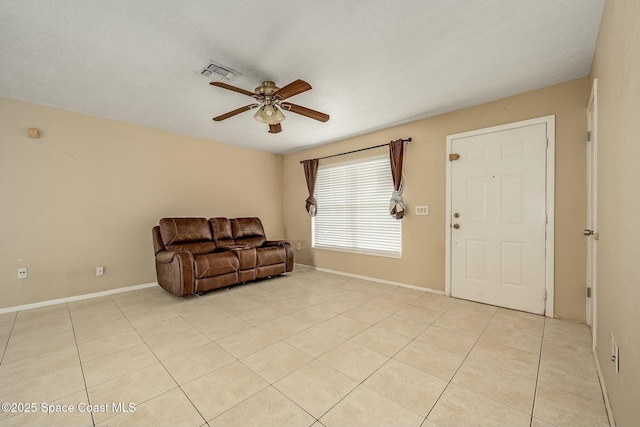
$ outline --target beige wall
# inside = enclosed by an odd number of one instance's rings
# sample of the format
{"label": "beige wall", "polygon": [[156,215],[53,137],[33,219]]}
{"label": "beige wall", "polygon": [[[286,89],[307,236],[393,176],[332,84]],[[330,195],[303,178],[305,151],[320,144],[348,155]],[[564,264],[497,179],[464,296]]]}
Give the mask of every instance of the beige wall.
{"label": "beige wall", "polygon": [[[324,268],[444,291],[445,231],[445,199],[446,135],[512,122],[556,114],[556,220],[555,316],[563,318],[585,321],[585,267],[586,247],[582,231],[584,227],[586,199],[585,158],[586,109],[589,93],[589,78],[582,78],[562,84],[443,115],[410,123],[285,156],[284,165],[284,220],[287,240],[301,244],[302,249],[296,252],[297,262]],[[303,170],[299,160],[332,154],[383,143],[396,139],[413,137],[405,152],[405,199],[410,213],[403,221],[403,254],[401,259],[397,259],[311,249],[311,220],[306,213],[303,203],[307,196]],[[415,216],[411,212],[416,205],[429,205],[429,216]],[[386,149],[382,148],[365,152],[370,156],[386,154]],[[352,160],[353,156],[338,158],[343,161]]]}
{"label": "beige wall", "polygon": [[[627,426],[640,424],[640,183],[640,24],[640,3],[636,0],[607,0],[605,7],[590,77],[598,79],[598,195],[598,229],[600,236],[598,243],[597,282],[597,350],[616,425]],[[612,331],[620,349],[620,372],[616,374],[610,358],[609,342]]]}
{"label": "beige wall", "polygon": [[[0,98],[0,269],[0,308],[8,307],[156,281],[151,235],[151,229],[162,216],[261,216],[269,239],[285,238],[282,217],[282,156],[250,150],[18,101]],[[29,267],[29,278],[17,280],[17,267]],[[27,138],[28,127],[39,128],[41,139]],[[94,275],[97,265],[105,266],[105,275],[99,278]]]}

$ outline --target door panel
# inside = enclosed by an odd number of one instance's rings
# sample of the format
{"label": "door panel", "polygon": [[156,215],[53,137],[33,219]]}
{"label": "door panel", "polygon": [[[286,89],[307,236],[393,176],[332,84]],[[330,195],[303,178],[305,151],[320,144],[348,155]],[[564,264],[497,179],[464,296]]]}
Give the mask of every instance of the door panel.
{"label": "door panel", "polygon": [[466,257],[466,276],[467,280],[472,280],[485,282],[487,278],[485,266],[486,265],[485,254],[486,242],[477,240],[469,240],[465,243],[467,244]]}
{"label": "door panel", "polygon": [[545,311],[546,153],[547,146],[546,123],[531,125],[451,140],[451,151],[461,156],[451,164],[451,212],[460,216],[451,218],[451,288],[453,296],[540,314]]}
{"label": "door panel", "polygon": [[466,179],[466,197],[467,201],[466,208],[469,223],[470,222],[483,224],[486,219],[486,213],[487,183],[486,177],[471,177]]}
{"label": "door panel", "polygon": [[507,203],[502,203],[502,222],[505,223],[521,224],[523,220],[523,201],[522,197],[525,190],[524,185],[524,178],[522,174],[512,174],[502,176],[502,198],[510,201]]}
{"label": "door panel", "polygon": [[523,279],[522,274],[524,270],[523,262],[524,254],[524,245],[520,242],[501,242],[501,283],[507,286],[523,287]]}

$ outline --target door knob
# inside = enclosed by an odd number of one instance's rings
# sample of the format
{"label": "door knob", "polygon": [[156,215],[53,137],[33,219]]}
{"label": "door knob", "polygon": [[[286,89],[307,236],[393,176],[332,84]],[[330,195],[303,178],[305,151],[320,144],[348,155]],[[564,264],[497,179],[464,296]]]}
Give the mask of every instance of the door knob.
{"label": "door knob", "polygon": [[458,224],[454,224],[453,227],[455,229],[459,229],[460,227],[460,225]]}
{"label": "door knob", "polygon": [[585,229],[583,232],[583,233],[585,236],[589,236],[595,233],[594,232],[593,230]]}
{"label": "door knob", "polygon": [[454,218],[459,218],[460,216],[461,215],[457,212],[453,214]]}

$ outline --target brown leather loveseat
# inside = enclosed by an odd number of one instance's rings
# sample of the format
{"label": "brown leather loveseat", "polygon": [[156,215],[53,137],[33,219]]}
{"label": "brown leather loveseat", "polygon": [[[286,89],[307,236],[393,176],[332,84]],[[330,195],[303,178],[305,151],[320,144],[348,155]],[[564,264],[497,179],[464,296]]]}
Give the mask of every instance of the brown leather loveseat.
{"label": "brown leather loveseat", "polygon": [[285,241],[267,241],[260,218],[212,218],[208,220],[204,218],[162,218],[152,231],[158,282],[166,291],[178,296],[198,294],[215,289],[249,281],[282,274],[293,270],[293,252],[289,243]]}

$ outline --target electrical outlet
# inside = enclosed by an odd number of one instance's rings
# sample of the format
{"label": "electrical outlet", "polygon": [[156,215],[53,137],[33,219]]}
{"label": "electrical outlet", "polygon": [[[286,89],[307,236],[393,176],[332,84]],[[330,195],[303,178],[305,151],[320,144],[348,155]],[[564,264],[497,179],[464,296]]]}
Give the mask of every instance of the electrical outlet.
{"label": "electrical outlet", "polygon": [[96,268],[96,276],[103,276],[104,274],[104,268],[103,266],[99,266],[97,267]]}
{"label": "electrical outlet", "polygon": [[18,268],[17,277],[19,279],[26,279],[28,276],[28,270],[25,266],[24,268]]}
{"label": "electrical outlet", "polygon": [[301,250],[301,243],[298,242],[296,248],[297,246],[297,250]]}
{"label": "electrical outlet", "polygon": [[415,209],[415,214],[418,215],[428,215],[428,206],[424,205],[426,206],[416,206]]}

